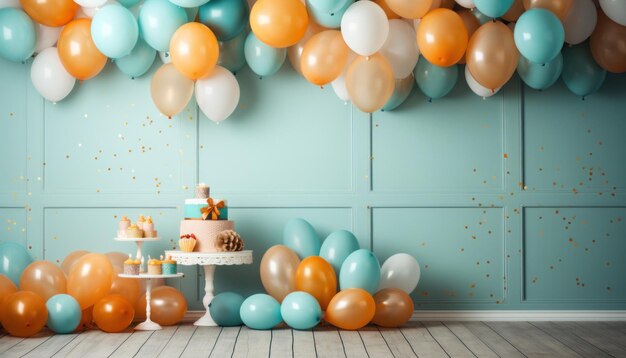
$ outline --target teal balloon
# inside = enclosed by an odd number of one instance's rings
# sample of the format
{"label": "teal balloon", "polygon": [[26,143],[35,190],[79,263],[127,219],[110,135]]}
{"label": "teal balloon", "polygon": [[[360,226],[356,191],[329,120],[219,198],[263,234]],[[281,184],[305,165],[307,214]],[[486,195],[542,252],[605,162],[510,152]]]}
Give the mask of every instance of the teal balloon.
{"label": "teal balloon", "polygon": [[260,330],[269,330],[282,322],[281,307],[277,300],[271,296],[266,294],[255,294],[244,300],[240,309],[240,316],[243,323],[250,328]]}
{"label": "teal balloon", "polygon": [[170,0],[171,3],[178,6],[186,8],[189,8],[198,7],[210,1],[211,0]]}
{"label": "teal balloon", "polygon": [[347,3],[351,3],[354,1],[346,0],[308,0],[307,3],[310,7],[315,9],[315,10],[320,12],[332,14],[337,12],[343,8]]}
{"label": "teal balloon", "polygon": [[185,11],[187,15],[188,22],[193,22],[196,18],[197,15],[199,11],[199,7],[191,7],[187,8],[183,8]]}
{"label": "teal balloon", "polygon": [[242,69],[246,65],[245,50],[245,43],[247,35],[248,35],[246,31],[242,31],[241,33],[231,40],[223,42],[219,42],[219,50],[218,65],[226,68],[231,72],[235,73]]}
{"label": "teal balloon", "polygon": [[48,314],[47,325],[49,329],[56,333],[63,334],[72,333],[80,323],[82,314],[79,304],[75,298],[67,294],[58,294],[48,299],[46,303]]}
{"label": "teal balloon", "polygon": [[421,58],[418,62],[414,71],[415,81],[422,92],[430,99],[436,99],[446,96],[454,87],[458,78],[458,65],[453,65],[449,67],[440,67],[430,63],[425,58]]}
{"label": "teal balloon", "polygon": [[9,278],[18,288],[22,273],[27,266],[33,262],[31,257],[23,246],[12,242],[0,243],[0,274],[3,274]]}
{"label": "teal balloon", "polygon": [[566,47],[563,51],[563,64],[562,79],[568,89],[576,95],[584,97],[596,92],[602,85],[606,77],[606,71],[599,66],[593,58],[588,43],[570,47]]}
{"label": "teal balloon", "polygon": [[317,300],[310,294],[306,292],[296,291],[287,295],[282,302],[280,310],[282,318],[289,327],[299,330],[305,330],[313,328],[321,321],[322,315],[322,310]]}
{"label": "teal balloon", "polygon": [[167,0],[147,0],[143,5],[139,13],[139,27],[144,39],[150,46],[156,50],[165,52],[169,51],[169,46],[171,38],[178,28],[187,22],[187,14],[183,8],[175,5]]}
{"label": "teal balloon", "polygon": [[139,0],[117,0],[118,3],[127,8],[130,8],[138,4],[139,2]]}
{"label": "teal balloon", "polygon": [[310,256],[316,256],[320,253],[321,241],[319,236],[311,224],[307,220],[299,218],[289,220],[285,226],[283,233],[283,244],[295,252],[299,256],[300,260]]}
{"label": "teal balloon", "polygon": [[199,8],[199,20],[213,31],[219,41],[227,41],[233,38],[242,32],[248,23],[248,5],[246,0],[211,0]]}
{"label": "teal balloon", "polygon": [[307,10],[310,17],[318,24],[326,28],[331,29],[339,28],[341,25],[341,20],[343,15],[346,11],[350,5],[354,4],[354,0],[347,0],[345,4],[334,13],[323,11],[318,10],[314,7],[307,0]]}
{"label": "teal balloon", "polygon": [[479,11],[485,15],[492,18],[497,18],[503,16],[510,8],[515,0],[474,0],[474,4]]}
{"label": "teal balloon", "polygon": [[208,307],[211,316],[217,325],[222,326],[239,326],[243,324],[240,314],[241,307],[244,301],[244,297],[234,292],[224,292],[215,296]]}
{"label": "teal balloon", "polygon": [[0,57],[4,58],[10,61],[18,62],[22,62],[31,57],[35,50],[36,38],[35,25],[29,16],[23,11],[19,9],[6,7],[0,10]]}
{"label": "teal balloon", "polygon": [[538,8],[533,8],[528,10],[521,15],[516,23],[514,31],[514,41],[521,55],[525,57],[532,62],[543,64],[547,63],[554,59],[561,50],[564,42],[564,29],[562,24],[556,15],[546,9]]}
{"label": "teal balloon", "polygon": [[375,293],[379,283],[381,271],[380,264],[376,256],[370,250],[364,249],[360,249],[350,254],[344,261],[340,270],[339,281],[340,289],[353,288],[361,288],[373,295]]}
{"label": "teal balloon", "polygon": [[341,267],[345,259],[353,252],[360,249],[358,240],[350,231],[344,230],[339,230],[331,233],[323,242],[320,249],[319,256],[325,259],[333,268],[334,272],[338,275],[340,272]]}
{"label": "teal balloon", "polygon": [[245,59],[251,69],[258,75],[262,77],[275,74],[281,67],[285,60],[287,52],[285,48],[274,48],[262,42],[255,36],[253,32],[250,32],[247,36],[244,47],[244,51]]}
{"label": "teal balloon", "polygon": [[560,52],[553,60],[545,64],[540,64],[532,62],[522,56],[519,56],[517,71],[524,83],[534,89],[541,90],[546,89],[553,85],[560,77],[563,67],[563,57]]}
{"label": "teal balloon", "polygon": [[383,111],[390,111],[395,109],[399,106],[408,98],[411,93],[415,83],[415,80],[413,76],[410,75],[403,79],[395,79],[395,83],[394,90],[390,98],[385,105],[380,109]]}
{"label": "teal balloon", "polygon": [[471,11],[472,13],[476,18],[479,21],[480,25],[483,25],[488,22],[492,20],[492,18],[483,13],[477,9],[475,8],[474,7]]}
{"label": "teal balloon", "polygon": [[138,77],[146,73],[152,65],[156,57],[156,50],[149,46],[145,41],[140,39],[130,54],[121,58],[115,60],[115,64],[121,72],[132,78]]}
{"label": "teal balloon", "polygon": [[115,59],[123,57],[131,53],[138,40],[139,34],[139,30],[137,22],[133,14],[126,8],[118,4],[111,4],[103,7],[94,15],[91,24],[91,33],[93,41],[100,52],[106,56]]}

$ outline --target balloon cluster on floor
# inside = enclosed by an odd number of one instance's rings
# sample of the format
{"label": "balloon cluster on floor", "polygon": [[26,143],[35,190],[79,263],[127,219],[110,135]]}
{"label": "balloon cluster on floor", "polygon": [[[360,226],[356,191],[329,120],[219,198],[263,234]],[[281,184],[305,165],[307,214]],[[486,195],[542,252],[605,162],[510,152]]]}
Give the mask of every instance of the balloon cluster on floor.
{"label": "balloon cluster on floor", "polygon": [[238,103],[241,89],[233,74],[246,64],[261,77],[275,74],[288,56],[295,70],[311,83],[320,86],[330,84],[339,98],[353,103],[364,112],[394,109],[407,98],[415,83],[429,99],[441,98],[451,91],[459,77],[457,64],[467,63],[464,74],[469,87],[479,96],[488,97],[498,92],[516,71],[528,86],[537,89],[547,89],[561,77],[571,91],[583,97],[596,91],[603,83],[607,72],[625,73],[626,67],[626,1],[599,0],[599,10],[593,0],[455,0],[385,0],[365,1],[343,0],[250,0],[252,7],[244,0],[22,0],[1,0],[0,5],[0,56],[13,61],[24,61],[37,52],[31,68],[32,82],[41,95],[51,101],[60,101],[72,91],[76,79],[83,81],[97,76],[111,57],[122,72],[131,77],[141,76],[153,65],[157,50],[164,62],[151,80],[151,95],[160,112],[170,117],[182,111],[194,95],[201,110],[211,120],[219,122],[231,115]]}
{"label": "balloon cluster on floor", "polygon": [[[123,263],[127,258],[126,254],[118,252],[102,254],[80,250],[70,253],[63,261],[60,267],[48,261],[33,261],[23,246],[13,243],[1,243],[0,249],[0,322],[10,335],[21,337],[28,337],[36,334],[46,326],[53,332],[62,334],[85,330],[95,326],[105,332],[122,332],[135,320],[145,319],[146,297],[138,280],[121,278],[117,275],[123,271]],[[187,309],[187,303],[182,293],[173,287],[163,286],[163,280],[155,280],[151,298],[151,319],[162,325],[172,325],[181,321]]]}
{"label": "balloon cluster on floor", "polygon": [[209,305],[209,310],[216,323],[223,326],[245,325],[254,329],[270,329],[283,322],[295,329],[311,329],[323,321],[342,329],[352,330],[361,328],[370,323],[385,327],[400,327],[410,319],[414,309],[413,301],[409,295],[417,286],[420,276],[420,266],[413,256],[403,253],[398,253],[388,258],[381,266],[376,256],[369,250],[360,248],[356,238],[350,231],[342,230],[333,232],[322,242],[312,225],[303,219],[292,219],[284,226],[283,245],[273,246],[265,252],[260,264],[260,277],[267,294],[255,294],[245,299],[236,293],[226,292],[218,294]]}

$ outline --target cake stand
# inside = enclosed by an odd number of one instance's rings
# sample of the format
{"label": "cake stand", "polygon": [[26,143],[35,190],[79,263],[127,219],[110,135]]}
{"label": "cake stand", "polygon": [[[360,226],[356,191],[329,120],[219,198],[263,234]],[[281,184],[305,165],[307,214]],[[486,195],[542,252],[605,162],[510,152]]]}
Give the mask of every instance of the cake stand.
{"label": "cake stand", "polygon": [[137,246],[136,258],[139,259],[142,257],[141,249],[144,242],[146,242],[157,241],[161,239],[158,237],[152,237],[132,238],[117,237],[113,239],[116,241],[127,242],[135,242]]}
{"label": "cake stand", "polygon": [[179,278],[183,276],[183,273],[169,274],[142,274],[137,275],[123,274],[118,274],[118,276],[123,278],[138,279],[146,279],[146,321],[139,324],[134,328],[135,330],[152,331],[157,330],[161,330],[162,326],[157,323],[152,321],[150,317],[151,310],[150,306],[151,294],[152,279],[163,278]]}
{"label": "cake stand", "polygon": [[214,297],[214,287],[213,283],[214,277],[215,267],[219,265],[235,265],[252,264],[253,260],[252,254],[252,250],[243,250],[245,251],[227,252],[218,252],[214,253],[200,252],[165,251],[165,255],[176,261],[180,265],[190,266],[191,265],[199,265],[203,266],[205,275],[205,293],[202,303],[207,312],[193,324],[197,326],[215,326],[217,325],[211,316],[208,307]]}

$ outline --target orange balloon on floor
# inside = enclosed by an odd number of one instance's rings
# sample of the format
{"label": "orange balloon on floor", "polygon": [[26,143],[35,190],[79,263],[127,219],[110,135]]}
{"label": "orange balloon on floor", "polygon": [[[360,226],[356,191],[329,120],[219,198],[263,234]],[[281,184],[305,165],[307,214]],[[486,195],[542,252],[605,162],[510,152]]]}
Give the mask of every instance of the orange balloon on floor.
{"label": "orange balloon on floor", "polygon": [[374,316],[375,312],[375,302],[371,295],[365,290],[358,288],[349,288],[341,291],[335,295],[328,305],[325,315],[324,320],[333,325],[339,328],[349,330],[354,330],[362,328],[370,322]]}
{"label": "orange balloon on floor", "polygon": [[448,67],[457,63],[464,56],[468,41],[468,34],[463,21],[459,15],[452,10],[439,8],[432,11],[422,18],[417,31],[417,40],[419,48],[423,56],[432,64],[442,67]]}
{"label": "orange balloon on floor", "polygon": [[323,258],[319,256],[310,256],[301,261],[296,272],[296,290],[306,292],[312,295],[319,303],[322,311],[326,310],[331,299],[335,296],[337,288],[337,281],[335,272],[331,265]]}
{"label": "orange balloon on floor", "polygon": [[66,276],[68,276],[71,270],[71,269],[78,259],[85,255],[89,253],[89,251],[83,250],[78,250],[73,252],[72,252],[66,256],[61,265],[61,269],[62,269]]}
{"label": "orange balloon on floor", "polygon": [[72,269],[68,278],[67,283],[68,293],[76,299],[80,305],[82,310],[93,305],[108,294],[111,287],[113,270],[112,266],[108,258],[104,254],[90,253],[79,259]]}
{"label": "orange balloon on floor", "polygon": [[72,0],[19,0],[24,10],[32,19],[45,26],[56,27],[63,26],[71,21],[79,8],[79,6]]}
{"label": "orange balloon on floor", "polygon": [[75,330],[75,332],[81,332],[92,328],[93,326],[93,310],[94,306],[90,306],[82,311],[80,323],[79,324]]}
{"label": "orange balloon on floor", "polygon": [[[169,286],[162,286],[156,288],[151,291],[151,320],[164,326],[173,325],[182,321],[187,310],[187,303],[185,298],[179,290]],[[146,296],[144,293],[135,306],[137,313],[135,320],[141,320],[145,319],[146,303]]]}
{"label": "orange balloon on floor", "polygon": [[117,274],[122,272],[114,268],[114,275],[109,293],[110,294],[118,294],[124,297],[133,305],[138,301],[142,294],[141,286],[139,282],[140,280],[135,279],[118,277]]}
{"label": "orange balloon on floor", "polygon": [[2,317],[3,305],[4,299],[9,295],[17,291],[17,288],[11,279],[9,279],[6,275],[0,274],[0,322],[2,321]]}
{"label": "orange balloon on floor", "polygon": [[48,261],[35,261],[26,267],[22,274],[20,281],[20,290],[25,291],[31,291],[39,295],[45,301],[57,294],[66,293],[67,291],[66,277],[61,268]]}
{"label": "orange balloon on floor", "polygon": [[133,307],[123,296],[114,294],[103,298],[93,307],[93,319],[97,326],[103,331],[111,333],[116,333],[125,330],[132,322],[135,311]]}
{"label": "orange balloon on floor", "polygon": [[30,291],[19,291],[9,295],[4,299],[4,303],[2,309],[2,325],[11,335],[19,337],[29,337],[39,332],[44,326],[47,320],[48,315],[44,300],[38,295]]}
{"label": "orange balloon on floor", "polygon": [[372,320],[373,323],[380,326],[392,328],[404,325],[412,316],[414,309],[414,305],[410,296],[402,290],[394,288],[387,288],[379,291],[373,296],[376,307],[375,314]]}
{"label": "orange balloon on floor", "polygon": [[57,45],[58,53],[61,61],[66,70],[75,78],[81,80],[86,80],[94,77],[101,72],[107,62],[107,57],[100,52],[96,47],[91,35],[91,19],[80,18],[67,24],[60,33]]}
{"label": "orange balloon on floor", "polygon": [[216,36],[208,27],[200,23],[190,22],[178,28],[170,40],[170,45],[169,49],[171,58],[171,62],[181,74],[192,80],[196,80],[209,75],[217,63],[219,52],[219,47]]}
{"label": "orange balloon on floor", "polygon": [[308,14],[305,6],[300,0],[258,0],[252,7],[250,15],[250,24],[252,31],[257,38],[268,45],[275,48],[285,48],[296,44],[304,35],[307,29],[308,23]]}

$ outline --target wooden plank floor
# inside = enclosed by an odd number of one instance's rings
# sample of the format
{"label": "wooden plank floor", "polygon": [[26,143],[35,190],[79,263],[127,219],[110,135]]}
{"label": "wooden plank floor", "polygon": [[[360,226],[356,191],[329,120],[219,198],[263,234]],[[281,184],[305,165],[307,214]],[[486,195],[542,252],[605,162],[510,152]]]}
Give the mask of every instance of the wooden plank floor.
{"label": "wooden plank floor", "polygon": [[45,331],[32,338],[25,339],[12,337],[0,332],[0,357],[150,357],[316,357],[536,357],[626,357],[626,322],[411,322],[399,329],[387,329],[370,325],[358,331],[343,331],[327,325],[320,326],[313,330],[303,331],[280,328],[269,331],[258,331],[242,327],[197,327],[187,323],[152,332],[128,330],[117,334],[108,334],[95,329],[78,334],[55,335]]}

